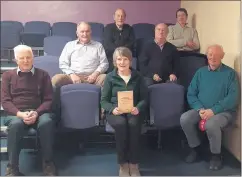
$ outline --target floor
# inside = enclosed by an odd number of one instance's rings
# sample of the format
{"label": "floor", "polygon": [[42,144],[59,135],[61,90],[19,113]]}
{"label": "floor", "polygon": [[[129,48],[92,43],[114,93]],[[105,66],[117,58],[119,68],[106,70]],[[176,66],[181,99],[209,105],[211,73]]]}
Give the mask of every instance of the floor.
{"label": "floor", "polygon": [[[210,171],[208,168],[208,156],[204,156],[204,160],[200,162],[192,164],[186,164],[183,160],[183,158],[186,153],[186,148],[182,148],[179,141],[174,134],[166,137],[163,141],[163,149],[159,151],[156,147],[156,136],[142,136],[142,141],[140,147],[140,170],[142,175],[147,176],[221,176],[240,175],[241,171],[240,163],[230,154],[225,150],[223,150],[224,154],[224,168],[219,171]],[[56,141],[55,150],[55,162],[58,169],[59,175],[64,176],[118,176],[118,167],[114,143],[110,143],[113,139],[112,134],[107,142],[107,138],[101,139],[102,143],[97,143],[97,140],[88,143],[81,147],[78,147],[74,138],[70,138],[69,134],[64,136],[60,135],[59,140]],[[43,175],[42,174],[40,153],[35,153],[30,149],[23,149],[20,155],[20,171],[26,175],[37,176]],[[7,162],[7,157],[6,154],[1,156],[1,175],[4,175]]]}

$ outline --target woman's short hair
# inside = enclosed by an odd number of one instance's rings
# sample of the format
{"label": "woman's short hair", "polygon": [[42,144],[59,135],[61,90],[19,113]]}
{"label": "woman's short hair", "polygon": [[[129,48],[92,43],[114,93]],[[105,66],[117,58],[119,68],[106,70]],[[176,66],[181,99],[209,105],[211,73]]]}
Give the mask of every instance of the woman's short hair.
{"label": "woman's short hair", "polygon": [[120,56],[128,58],[130,61],[130,66],[132,63],[132,53],[129,48],[125,47],[120,47],[116,48],[113,54],[113,63],[114,67],[117,67],[116,61],[118,56]]}

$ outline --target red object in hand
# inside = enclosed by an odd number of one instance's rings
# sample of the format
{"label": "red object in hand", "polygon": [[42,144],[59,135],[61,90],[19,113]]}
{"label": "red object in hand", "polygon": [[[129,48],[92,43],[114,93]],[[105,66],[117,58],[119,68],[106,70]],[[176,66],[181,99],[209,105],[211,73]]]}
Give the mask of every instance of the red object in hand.
{"label": "red object in hand", "polygon": [[207,120],[203,119],[201,120],[200,120],[199,124],[199,128],[201,131],[205,131],[205,127],[206,121]]}

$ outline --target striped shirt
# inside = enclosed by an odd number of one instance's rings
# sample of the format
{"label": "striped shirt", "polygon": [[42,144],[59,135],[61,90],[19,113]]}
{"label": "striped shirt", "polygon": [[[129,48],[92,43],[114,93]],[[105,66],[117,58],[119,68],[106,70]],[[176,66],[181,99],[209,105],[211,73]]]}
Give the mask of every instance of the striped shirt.
{"label": "striped shirt", "polygon": [[78,40],[74,40],[67,43],[65,46],[59,59],[59,66],[62,71],[66,74],[74,74],[72,73],[83,75],[89,75],[96,71],[100,72],[101,74],[106,72],[108,68],[109,64],[106,55],[105,51],[102,44],[96,41],[91,40],[89,43],[85,44],[81,44]]}

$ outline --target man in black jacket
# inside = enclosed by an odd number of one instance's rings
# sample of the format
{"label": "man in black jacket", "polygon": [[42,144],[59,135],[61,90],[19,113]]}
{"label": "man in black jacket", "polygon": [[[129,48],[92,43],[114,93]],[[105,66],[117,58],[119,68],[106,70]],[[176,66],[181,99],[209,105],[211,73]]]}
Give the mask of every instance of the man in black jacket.
{"label": "man in black jacket", "polygon": [[113,70],[113,53],[116,48],[121,46],[129,48],[132,52],[134,47],[135,41],[135,37],[133,29],[130,25],[124,23],[126,18],[126,14],[124,10],[119,8],[119,9],[116,10],[114,16],[114,21],[116,22],[106,25],[106,26],[104,30],[104,43],[103,43],[105,50],[109,63],[109,68],[107,72],[107,73]]}
{"label": "man in black jacket", "polygon": [[145,78],[146,83],[148,86],[153,84],[165,82],[170,81],[176,81],[177,79],[176,70],[177,62],[179,55],[178,51],[174,45],[166,41],[166,38],[168,34],[168,28],[166,24],[162,23],[155,26],[155,39],[152,41],[147,43],[144,48],[140,58],[139,57],[140,67],[140,71],[143,75]]}

